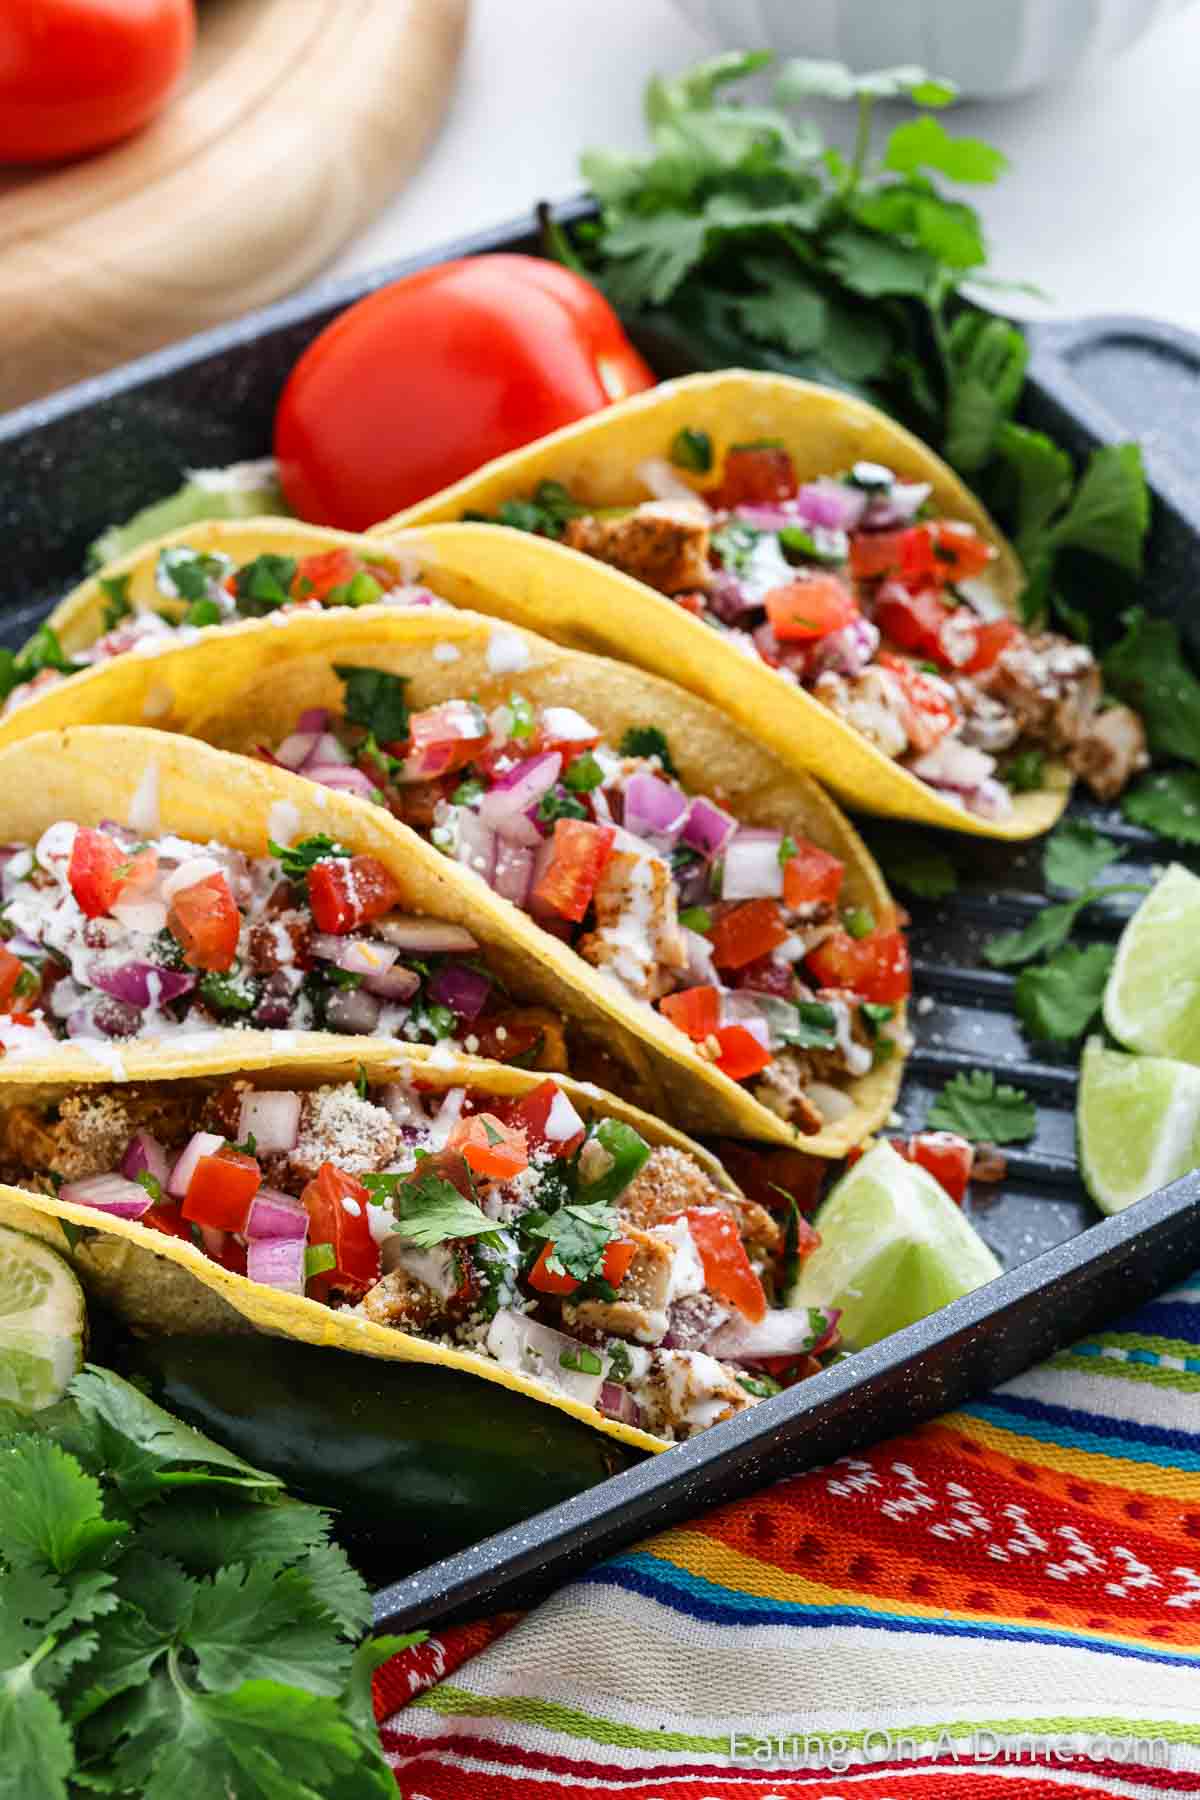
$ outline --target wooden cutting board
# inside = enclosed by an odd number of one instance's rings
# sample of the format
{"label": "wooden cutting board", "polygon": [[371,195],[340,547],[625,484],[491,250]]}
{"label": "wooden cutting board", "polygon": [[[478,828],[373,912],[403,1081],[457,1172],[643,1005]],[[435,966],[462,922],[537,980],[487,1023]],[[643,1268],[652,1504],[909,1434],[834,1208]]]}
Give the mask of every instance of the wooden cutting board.
{"label": "wooden cutting board", "polygon": [[201,0],[199,44],[187,88],[147,131],[105,153],[51,171],[0,171],[0,411],[279,297],[309,280],[411,174],[444,113],[461,51],[469,0]]}

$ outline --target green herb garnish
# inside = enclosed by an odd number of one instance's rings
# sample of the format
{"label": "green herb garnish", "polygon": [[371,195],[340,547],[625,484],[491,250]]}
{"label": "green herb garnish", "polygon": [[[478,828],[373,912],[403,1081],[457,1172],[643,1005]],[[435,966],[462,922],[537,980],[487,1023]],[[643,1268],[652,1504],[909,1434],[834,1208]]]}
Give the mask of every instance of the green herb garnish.
{"label": "green herb garnish", "polygon": [[290,602],[292,585],[297,573],[297,561],[293,557],[271,553],[265,553],[235,571],[234,590],[239,610],[248,616],[262,616]]}
{"label": "green herb garnish", "polygon": [[559,1358],[560,1366],[571,1371],[593,1376],[603,1375],[604,1366],[601,1358],[592,1350],[581,1345],[574,1348],[566,1349],[561,1352]]}
{"label": "green herb garnish", "polygon": [[975,1070],[955,1075],[944,1087],[928,1113],[928,1125],[934,1129],[955,1132],[973,1142],[1003,1143],[1028,1140],[1036,1131],[1036,1108],[1026,1093],[1014,1087],[998,1084],[994,1075],[989,1072]]}
{"label": "green herb garnish", "polygon": [[683,426],[676,434],[670,445],[669,459],[676,466],[694,473],[708,473],[713,465],[713,453],[711,437],[707,431]]}
{"label": "green herb garnish", "polygon": [[319,862],[334,858],[350,858],[353,853],[325,834],[313,834],[288,847],[282,846],[268,839],[268,851],[280,864],[283,875],[290,880],[298,882],[303,881],[311,869]]}
{"label": "green herb garnish", "polygon": [[410,678],[394,675],[381,669],[335,664],[335,672],[345,686],[344,708],[347,721],[364,727],[380,743],[404,741],[409,734],[409,709],[405,697]]}
{"label": "green herb garnish", "polygon": [[562,779],[566,787],[574,792],[592,792],[604,782],[604,769],[590,750],[581,753],[573,758],[564,772]]}
{"label": "green herb garnish", "polygon": [[620,741],[619,749],[621,756],[651,759],[657,756],[665,773],[677,777],[679,772],[672,759],[666,737],[659,728],[651,726],[627,728]]}
{"label": "green herb garnish", "polygon": [[104,633],[111,631],[123,620],[133,615],[133,608],[129,598],[129,590],[132,578],[130,572],[111,577],[99,576],[96,583],[107,598],[101,614]]}

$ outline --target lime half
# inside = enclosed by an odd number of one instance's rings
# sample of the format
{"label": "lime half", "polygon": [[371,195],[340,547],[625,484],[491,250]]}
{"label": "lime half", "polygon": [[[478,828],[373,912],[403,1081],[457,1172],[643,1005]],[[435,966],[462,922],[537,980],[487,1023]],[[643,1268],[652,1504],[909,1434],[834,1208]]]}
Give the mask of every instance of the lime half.
{"label": "lime half", "polygon": [[40,1410],[60,1399],[69,1381],[82,1368],[86,1319],[85,1302],[81,1286],[66,1261],[45,1243],[14,1229],[0,1225],[0,1400],[28,1411]]}
{"label": "lime half", "polygon": [[1105,992],[1103,1018],[1113,1036],[1129,1049],[1200,1064],[1200,880],[1179,864],[1169,866],[1124,928]]}
{"label": "lime half", "polygon": [[1132,1056],[1106,1048],[1100,1039],[1091,1039],[1084,1050],[1077,1112],[1081,1174],[1089,1192],[1101,1211],[1113,1214],[1200,1165],[1200,1069],[1186,1063],[1150,1056]]}
{"label": "lime half", "polygon": [[841,1333],[849,1348],[862,1348],[919,1319],[999,1275],[1000,1264],[938,1182],[923,1169],[902,1159],[887,1143],[877,1144],[835,1185],[814,1221],[823,1242],[806,1260],[788,1298],[789,1305],[829,1305],[842,1308]]}

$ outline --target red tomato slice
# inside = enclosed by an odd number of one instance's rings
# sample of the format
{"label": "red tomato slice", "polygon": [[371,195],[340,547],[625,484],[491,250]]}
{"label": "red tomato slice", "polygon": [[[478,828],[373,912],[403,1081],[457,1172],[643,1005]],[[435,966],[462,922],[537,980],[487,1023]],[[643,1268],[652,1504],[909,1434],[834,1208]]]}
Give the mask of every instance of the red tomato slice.
{"label": "red tomato slice", "polygon": [[939,1183],[957,1205],[963,1204],[972,1169],[974,1150],[968,1141],[955,1133],[941,1131],[915,1134],[906,1140],[892,1140],[893,1148],[905,1159],[922,1167]]}
{"label": "red tomato slice", "polygon": [[767,1308],[766,1296],[761,1281],[752,1266],[734,1218],[718,1208],[692,1208],[665,1221],[671,1223],[680,1217],[685,1218],[703,1266],[706,1288],[716,1298],[736,1308],[752,1323],[760,1321],[765,1315]]}
{"label": "red tomato slice", "polygon": [[992,547],[969,526],[960,526],[952,521],[940,520],[890,532],[866,532],[855,534],[851,541],[850,566],[853,578],[864,580],[892,577],[914,589],[940,586],[981,573],[995,555]]}
{"label": "red tomato slice", "polygon": [[406,773],[425,780],[445,775],[463,767],[473,761],[491,739],[486,719],[479,709],[468,702],[454,700],[410,715]]}
{"label": "red tomato slice", "polygon": [[713,947],[714,963],[719,969],[736,969],[767,955],[788,937],[789,930],[783,910],[775,899],[760,898],[737,903],[719,913],[708,935]]}
{"label": "red tomato slice", "polygon": [[524,1133],[508,1126],[493,1113],[484,1112],[463,1120],[452,1130],[445,1148],[459,1152],[473,1172],[487,1179],[507,1180],[529,1167]]}
{"label": "red tomato slice", "polygon": [[226,972],[234,963],[241,923],[241,916],[224,875],[216,873],[174,895],[168,914],[167,927],[181,946],[187,966],[211,972]]}
{"label": "red tomato slice", "polygon": [[315,1179],[306,1185],[300,1198],[309,1216],[309,1245],[329,1243],[335,1258],[334,1267],[310,1278],[307,1291],[316,1298],[327,1299],[332,1290],[363,1293],[380,1278],[380,1251],[370,1232],[367,1190],[350,1174],[326,1160]]}
{"label": "red tomato slice", "polygon": [[790,453],[780,446],[747,444],[731,447],[726,457],[721,484],[715,492],[706,494],[709,503],[719,508],[732,509],[744,504],[770,505],[791,498],[799,489]]}
{"label": "red tomato slice", "polygon": [[577,1279],[566,1273],[559,1273],[548,1268],[548,1261],[554,1253],[554,1246],[547,1241],[530,1270],[527,1278],[529,1286],[542,1293],[564,1297],[573,1293],[580,1285]]}
{"label": "red tomato slice", "polygon": [[912,594],[901,583],[889,581],[881,589],[875,611],[875,621],[884,637],[903,650],[945,662],[941,641],[941,630],[949,615],[946,606],[932,590]]}
{"label": "red tomato slice", "polygon": [[338,548],[301,559],[291,586],[291,596],[295,601],[316,600],[325,601],[339,589],[347,589],[359,573],[371,574],[384,589],[394,583],[394,573],[384,566],[370,563],[345,548]]}
{"label": "red tomato slice", "polygon": [[564,918],[579,922],[584,918],[598,882],[611,854],[615,833],[613,828],[575,819],[559,819],[555,824],[552,858],[533,890],[532,898],[537,905]]}
{"label": "red tomato slice", "polygon": [[719,1022],[719,990],[712,986],[701,986],[666,995],[658,1002],[661,1013],[693,1040],[702,1041],[715,1031]]}
{"label": "red tomato slice", "polygon": [[893,1003],[906,998],[911,990],[911,966],[907,942],[900,930],[879,929],[857,940],[844,931],[835,932],[814,949],[805,960],[807,968],[819,986],[846,989],[869,1001],[882,1004]]}
{"label": "red tomato slice", "polygon": [[771,1062],[771,1053],[752,1032],[742,1025],[735,1024],[718,1028],[714,1033],[721,1052],[714,1065],[733,1081],[742,1081],[758,1073]]}
{"label": "red tomato slice", "polygon": [[880,652],[876,658],[878,665],[892,672],[900,686],[905,702],[904,724],[911,746],[920,754],[927,752],[959,723],[961,715],[953,700],[934,681],[903,658],[888,652]]}
{"label": "red tomato slice", "polygon": [[925,528],[932,536],[933,553],[942,582],[964,580],[978,575],[986,569],[996,554],[994,548],[969,525],[949,520],[940,520]]}
{"label": "red tomato slice", "polygon": [[19,958],[5,947],[0,945],[0,1013],[10,1013],[16,986],[22,974],[24,966]]}
{"label": "red tomato slice", "polygon": [[387,285],[340,315],[301,356],[284,389],[275,421],[275,450],[286,497],[301,518],[360,531],[453,483],[489,461],[655,383],[653,373],[626,337],[612,308],[591,282],[556,263],[527,255],[495,254],[452,261]]}
{"label": "red tomato slice", "polygon": [[244,1230],[249,1207],[262,1182],[262,1171],[254,1158],[232,1150],[223,1150],[217,1154],[202,1156],[198,1159],[182,1204],[182,1217],[199,1225],[239,1233]]}
{"label": "red tomato slice", "polygon": [[991,668],[1005,650],[1024,639],[1025,634],[1015,622],[1009,619],[998,619],[993,621],[979,622],[976,627],[976,648],[971,658],[962,666],[963,672],[972,675],[983,672]]}
{"label": "red tomato slice", "polygon": [[796,850],[784,867],[784,903],[789,909],[813,903],[835,904],[841,891],[845,872],[844,864],[836,857],[805,841],[799,841]]}
{"label": "red tomato slice", "polygon": [[68,867],[68,881],[77,904],[88,918],[99,918],[108,913],[120,894],[123,878],[117,872],[131,860],[123,847],[102,830],[80,826],[76,832]]}
{"label": "red tomato slice", "polygon": [[524,1136],[528,1154],[532,1157],[550,1148],[555,1156],[568,1157],[578,1149],[584,1140],[585,1130],[581,1129],[567,1139],[551,1139],[546,1134],[546,1124],[561,1090],[554,1080],[545,1080],[536,1088],[519,1099],[504,1102],[495,1110],[501,1119]]}
{"label": "red tomato slice", "polygon": [[602,1278],[614,1287],[619,1287],[628,1273],[636,1254],[636,1245],[627,1239],[613,1238],[606,1247],[601,1268]]}
{"label": "red tomato slice", "polygon": [[767,594],[764,602],[768,620],[779,642],[813,640],[822,638],[847,626],[860,613],[857,601],[845,583],[831,574],[812,574],[800,578]]}
{"label": "red tomato slice", "polygon": [[348,858],[333,858],[315,863],[307,876],[307,891],[315,923],[320,931],[343,935],[391,910],[400,898],[400,889],[391,874],[379,860],[368,854]]}
{"label": "red tomato slice", "polygon": [[152,1206],[143,1214],[138,1222],[142,1225],[188,1242],[193,1241],[191,1228],[184,1218],[179,1206],[171,1203],[163,1203]]}

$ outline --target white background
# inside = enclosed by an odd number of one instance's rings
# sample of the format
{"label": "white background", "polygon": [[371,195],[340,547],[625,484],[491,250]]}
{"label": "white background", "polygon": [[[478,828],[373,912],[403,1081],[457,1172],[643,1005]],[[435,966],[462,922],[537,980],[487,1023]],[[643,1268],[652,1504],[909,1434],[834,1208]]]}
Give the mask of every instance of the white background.
{"label": "white background", "polygon": [[[1016,101],[961,104],[947,122],[953,130],[981,135],[1004,148],[1014,166],[995,188],[964,190],[986,216],[995,274],[1036,282],[1049,296],[1044,303],[1017,294],[1002,301],[1014,313],[1071,317],[1104,312],[1143,312],[1200,329],[1200,10],[1199,6],[1179,14],[1123,57],[1073,82]],[[647,76],[676,69],[714,48],[665,0],[476,0],[458,88],[443,131],[411,185],[334,265],[336,275],[373,268],[527,211],[534,200],[564,198],[579,189],[578,154],[589,145],[635,148],[643,141],[641,95]]]}

